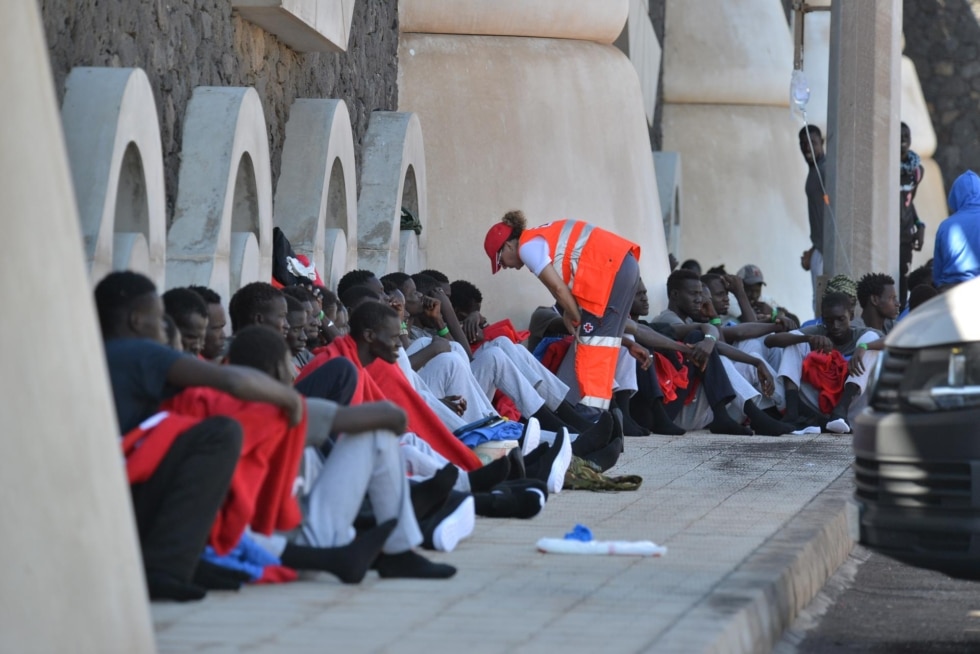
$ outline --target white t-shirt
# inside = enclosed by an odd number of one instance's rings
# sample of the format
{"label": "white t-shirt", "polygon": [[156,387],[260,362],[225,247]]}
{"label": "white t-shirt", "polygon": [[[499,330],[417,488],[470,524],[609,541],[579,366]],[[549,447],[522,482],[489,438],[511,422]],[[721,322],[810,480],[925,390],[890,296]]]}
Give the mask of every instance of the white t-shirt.
{"label": "white t-shirt", "polygon": [[519,247],[518,253],[521,260],[535,276],[540,276],[541,273],[552,261],[550,250],[547,240],[543,237],[538,236],[530,239],[525,243]]}

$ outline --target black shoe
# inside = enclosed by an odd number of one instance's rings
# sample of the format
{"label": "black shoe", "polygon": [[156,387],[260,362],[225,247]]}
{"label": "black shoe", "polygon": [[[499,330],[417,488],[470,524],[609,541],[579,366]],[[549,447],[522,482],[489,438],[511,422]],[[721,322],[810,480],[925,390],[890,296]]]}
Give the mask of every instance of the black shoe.
{"label": "black shoe", "polygon": [[619,457],[623,451],[623,438],[618,438],[610,442],[604,449],[585,455],[584,459],[597,465],[603,473],[610,469],[617,463]]}
{"label": "black shoe", "polygon": [[446,564],[435,563],[411,550],[397,554],[383,554],[378,557],[375,566],[381,578],[409,578],[432,579],[443,579],[452,577],[456,572],[456,568]]}
{"label": "black shoe", "polygon": [[486,517],[530,519],[540,513],[546,502],[548,493],[545,483],[535,479],[526,479],[504,482],[496,487],[492,492],[477,499],[478,514]]}
{"label": "black shoe", "polygon": [[610,412],[603,412],[595,425],[587,430],[580,433],[572,443],[572,453],[576,456],[582,457],[589,453],[602,449],[615,437],[616,429],[616,420]]}
{"label": "black shoe", "polygon": [[150,599],[154,601],[163,600],[170,600],[180,602],[203,600],[207,593],[206,589],[194,583],[180,581],[175,577],[165,573],[146,572],[146,580]]}
{"label": "black shoe", "polygon": [[526,472],[524,458],[520,448],[513,448],[508,452],[507,457],[510,463],[510,472],[507,479],[510,480],[521,480],[526,478]]}

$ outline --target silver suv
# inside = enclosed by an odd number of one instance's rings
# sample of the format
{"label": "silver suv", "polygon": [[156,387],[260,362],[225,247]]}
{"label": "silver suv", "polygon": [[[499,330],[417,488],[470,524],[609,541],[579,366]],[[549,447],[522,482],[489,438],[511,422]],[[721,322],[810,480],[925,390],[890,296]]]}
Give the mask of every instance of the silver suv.
{"label": "silver suv", "polygon": [[980,577],[980,279],[975,279],[931,300],[901,321],[886,338],[886,347],[873,374],[869,407],[858,418],[854,427],[855,502],[850,508],[852,536],[865,546],[903,562],[965,578]]}

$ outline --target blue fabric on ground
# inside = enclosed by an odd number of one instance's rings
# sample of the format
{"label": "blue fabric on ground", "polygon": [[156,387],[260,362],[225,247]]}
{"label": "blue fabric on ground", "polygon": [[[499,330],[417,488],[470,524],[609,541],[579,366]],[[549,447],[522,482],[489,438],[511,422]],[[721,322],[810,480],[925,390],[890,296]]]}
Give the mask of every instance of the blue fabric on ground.
{"label": "blue fabric on ground", "polygon": [[202,558],[210,563],[230,569],[244,572],[250,575],[253,582],[262,577],[265,567],[269,565],[282,565],[280,560],[260,547],[246,532],[234,549],[224,556],[218,556],[210,545],[205,548]]}
{"label": "blue fabric on ground", "polygon": [[479,428],[464,433],[458,438],[468,447],[473,448],[485,442],[509,440],[517,440],[523,435],[523,426],[520,422],[506,421],[492,426]]}

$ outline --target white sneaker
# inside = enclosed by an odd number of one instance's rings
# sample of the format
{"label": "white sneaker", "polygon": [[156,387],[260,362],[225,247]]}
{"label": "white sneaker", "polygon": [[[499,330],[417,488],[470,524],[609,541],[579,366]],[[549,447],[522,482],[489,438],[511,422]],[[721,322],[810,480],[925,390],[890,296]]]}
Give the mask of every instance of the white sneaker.
{"label": "white sneaker", "polygon": [[558,437],[560,440],[559,447],[559,451],[552,464],[547,483],[547,488],[549,492],[555,494],[560,493],[563,487],[566,472],[570,465],[572,456],[571,439],[567,428],[563,427],[561,432]]}
{"label": "white sneaker", "polygon": [[846,434],[851,432],[851,428],[844,419],[838,418],[828,423],[827,428],[828,432],[839,434]]}
{"label": "white sneaker", "polygon": [[796,430],[790,433],[794,435],[798,435],[817,434],[821,433],[821,429],[816,426],[808,426],[801,429]]}
{"label": "white sneaker", "polygon": [[435,550],[448,552],[453,551],[460,541],[470,536],[475,528],[475,504],[472,495],[467,495],[452,512],[440,521],[433,532],[432,543]]}
{"label": "white sneaker", "polygon": [[539,446],[541,439],[541,428],[538,420],[532,417],[528,419],[524,434],[522,454],[527,455]]}

